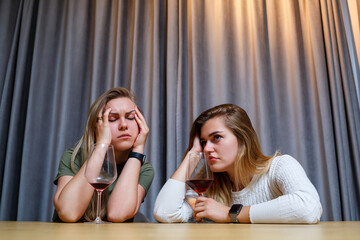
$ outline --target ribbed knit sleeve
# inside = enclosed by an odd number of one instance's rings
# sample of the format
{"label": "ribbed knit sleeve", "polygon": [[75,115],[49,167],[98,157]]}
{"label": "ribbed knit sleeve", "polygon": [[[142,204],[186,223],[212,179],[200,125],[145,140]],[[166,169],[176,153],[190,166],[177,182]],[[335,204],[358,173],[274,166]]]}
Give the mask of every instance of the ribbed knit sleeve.
{"label": "ribbed knit sleeve", "polygon": [[187,222],[192,215],[192,209],[189,204],[185,201],[186,185],[185,183],[177,180],[172,179],[168,179],[164,186],[163,186],[156,199],[153,212],[154,218],[159,222]]}
{"label": "ribbed knit sleeve", "polygon": [[[274,159],[269,171],[267,181],[259,181],[258,183],[257,190],[262,189],[257,195],[257,199],[251,201],[260,202],[251,206],[250,211],[250,218],[252,223],[317,223],[320,219],[322,213],[322,209],[318,193],[313,185],[308,178],[304,170],[297,160],[288,155],[284,155]],[[277,196],[273,199],[269,199],[269,196]]]}

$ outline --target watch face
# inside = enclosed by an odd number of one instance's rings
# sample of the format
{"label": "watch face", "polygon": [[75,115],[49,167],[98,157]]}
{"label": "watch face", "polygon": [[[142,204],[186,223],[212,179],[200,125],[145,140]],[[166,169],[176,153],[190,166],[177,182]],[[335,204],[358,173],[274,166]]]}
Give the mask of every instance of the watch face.
{"label": "watch face", "polygon": [[230,210],[230,213],[234,213],[238,214],[240,211],[243,205],[241,204],[236,204],[232,205],[232,206]]}
{"label": "watch face", "polygon": [[238,223],[237,217],[241,210],[243,206],[242,204],[236,204],[232,205],[229,211],[230,217],[231,217],[231,221],[234,223]]}

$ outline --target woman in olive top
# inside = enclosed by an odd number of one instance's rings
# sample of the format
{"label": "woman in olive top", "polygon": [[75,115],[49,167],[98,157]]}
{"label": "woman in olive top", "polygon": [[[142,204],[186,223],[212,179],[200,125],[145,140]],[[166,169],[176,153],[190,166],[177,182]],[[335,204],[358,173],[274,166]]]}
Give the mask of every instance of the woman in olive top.
{"label": "woman in olive top", "polygon": [[84,175],[85,163],[89,157],[99,157],[94,154],[88,157],[90,146],[96,142],[96,148],[106,147],[113,144],[117,165],[118,173],[118,177],[115,182],[104,191],[101,209],[101,217],[112,222],[118,222],[131,221],[138,211],[152,182],[154,174],[153,168],[150,163],[144,161],[145,157],[144,152],[145,144],[149,129],[145,120],[135,103],[135,94],[124,88],[113,88],[104,93],[94,102],[89,111],[84,133],[76,146],[65,151],[61,159],[57,175],[54,182],[58,186],[54,198],[55,213],[54,211],[53,221],[74,222],[93,221],[96,216],[96,193],[91,185],[87,181]]}

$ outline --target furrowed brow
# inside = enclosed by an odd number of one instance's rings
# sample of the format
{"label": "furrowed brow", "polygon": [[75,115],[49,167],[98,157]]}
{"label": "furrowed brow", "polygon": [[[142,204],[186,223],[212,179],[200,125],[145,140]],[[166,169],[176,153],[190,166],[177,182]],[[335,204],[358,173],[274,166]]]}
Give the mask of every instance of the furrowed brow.
{"label": "furrowed brow", "polygon": [[110,111],[109,116],[114,117],[118,117],[121,115],[119,113],[115,112],[111,112]]}
{"label": "furrowed brow", "polygon": [[211,133],[210,132],[209,137],[211,137],[217,134],[222,133],[222,131],[215,131]]}
{"label": "furrowed brow", "polygon": [[126,116],[127,116],[135,112],[135,110],[130,110],[132,111],[126,112]]}

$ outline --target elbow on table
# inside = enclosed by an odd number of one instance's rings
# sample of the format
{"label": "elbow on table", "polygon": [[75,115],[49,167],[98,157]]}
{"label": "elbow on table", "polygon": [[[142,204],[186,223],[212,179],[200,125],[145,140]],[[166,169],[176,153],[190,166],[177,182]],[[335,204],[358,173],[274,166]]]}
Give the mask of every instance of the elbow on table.
{"label": "elbow on table", "polygon": [[153,216],[156,221],[164,223],[168,223],[171,222],[168,216],[168,214],[166,214],[164,209],[160,206],[162,206],[162,204],[159,204],[156,200],[155,205],[153,211]]}
{"label": "elbow on table", "polygon": [[84,213],[85,212],[79,212],[81,211],[80,208],[74,208],[69,205],[70,204],[65,204],[61,203],[58,199],[54,198],[53,202],[56,210],[57,214],[61,221],[68,223],[74,223],[79,221],[82,217]]}
{"label": "elbow on table", "polygon": [[182,219],[180,215],[177,213],[170,213],[164,210],[165,209],[158,208],[154,208],[153,215],[156,221],[164,223],[169,223],[182,222],[186,222],[186,220]]}
{"label": "elbow on table", "polygon": [[314,224],[319,222],[322,214],[322,207],[320,201],[313,198],[310,202],[309,199],[306,203],[302,204],[299,205],[297,209],[295,214],[296,218],[295,221],[299,223],[303,223]]}
{"label": "elbow on table", "polygon": [[300,219],[300,223],[313,224],[315,224],[319,222],[320,220],[320,218],[312,216],[308,216],[304,217]]}
{"label": "elbow on table", "polygon": [[167,223],[171,222],[169,218],[168,218],[163,214],[159,214],[158,212],[154,211],[153,214],[154,217],[157,222],[160,222]]}
{"label": "elbow on table", "polygon": [[107,217],[108,221],[112,222],[116,222],[118,223],[123,222],[134,217],[136,215],[137,211],[132,212],[132,211],[127,212],[121,211],[122,212],[114,211],[108,211],[107,213]]}
{"label": "elbow on table", "polygon": [[78,214],[73,211],[67,211],[69,212],[63,211],[57,211],[58,213],[58,215],[61,220],[62,221],[68,223],[75,223],[79,221],[82,216],[83,215]]}
{"label": "elbow on table", "polygon": [[299,217],[299,221],[302,223],[314,224],[319,222],[322,214],[322,209],[320,205],[320,208],[315,208],[313,212],[309,212],[308,214],[301,214]]}

